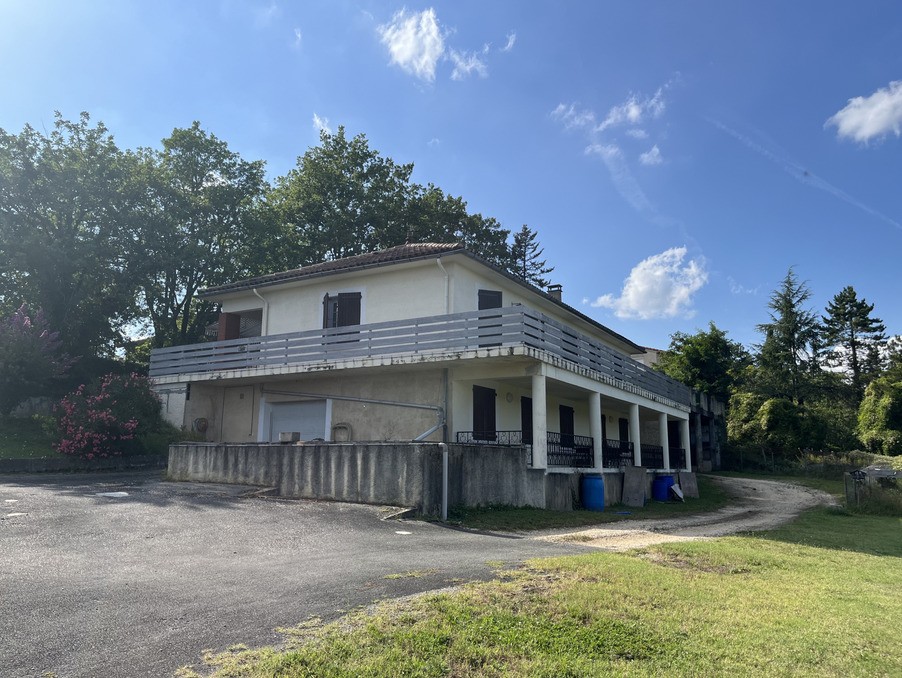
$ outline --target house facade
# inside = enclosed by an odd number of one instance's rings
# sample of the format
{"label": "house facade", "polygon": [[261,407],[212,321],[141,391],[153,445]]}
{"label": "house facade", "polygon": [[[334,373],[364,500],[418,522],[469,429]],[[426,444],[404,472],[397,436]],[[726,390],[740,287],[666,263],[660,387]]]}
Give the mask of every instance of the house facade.
{"label": "house facade", "polygon": [[690,469],[690,389],[629,357],[644,352],[641,347],[562,302],[559,289],[546,293],[495,267],[458,244],[412,244],[210,288],[202,295],[222,305],[217,341],[153,350],[150,373],[170,421],[204,436],[210,442],[235,443],[279,442],[285,433],[304,441],[426,441],[527,447],[531,468],[565,473],[580,470],[617,473],[626,464],[666,470]]}

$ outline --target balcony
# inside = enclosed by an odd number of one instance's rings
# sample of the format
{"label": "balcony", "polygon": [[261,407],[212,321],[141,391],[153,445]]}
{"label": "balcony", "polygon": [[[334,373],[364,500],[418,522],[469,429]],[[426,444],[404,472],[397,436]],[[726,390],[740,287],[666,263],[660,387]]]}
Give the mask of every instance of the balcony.
{"label": "balcony", "polygon": [[519,306],[370,324],[194,344],[152,350],[149,373],[152,378],[173,381],[185,376],[223,378],[240,369],[245,377],[260,374],[271,368],[315,369],[339,362],[405,355],[441,360],[449,354],[472,350],[522,347],[525,353],[541,359],[559,359],[591,372],[593,377],[610,385],[685,409],[690,405],[690,393],[688,387],[608,347],[537,311]]}
{"label": "balcony", "polygon": [[[547,431],[547,451],[549,467],[591,468],[594,464],[593,438],[586,436]],[[456,442],[460,444],[494,445],[503,446],[518,446],[524,444],[524,436],[522,431],[463,431],[456,434]]]}

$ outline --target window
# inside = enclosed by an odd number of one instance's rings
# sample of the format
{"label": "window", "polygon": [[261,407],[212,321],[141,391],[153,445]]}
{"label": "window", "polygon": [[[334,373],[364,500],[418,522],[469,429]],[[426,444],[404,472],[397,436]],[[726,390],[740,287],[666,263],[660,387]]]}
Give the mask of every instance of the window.
{"label": "window", "polygon": [[478,310],[482,310],[498,308],[502,307],[502,291],[478,289]]}
{"label": "window", "polygon": [[333,296],[325,295],[323,303],[323,328],[329,328],[359,325],[361,320],[361,293],[356,292],[352,293],[339,293]]}

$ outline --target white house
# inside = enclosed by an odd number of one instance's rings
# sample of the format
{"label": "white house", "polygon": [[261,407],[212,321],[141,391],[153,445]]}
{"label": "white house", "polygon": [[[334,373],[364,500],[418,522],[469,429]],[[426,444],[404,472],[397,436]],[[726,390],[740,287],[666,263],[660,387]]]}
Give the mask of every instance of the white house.
{"label": "white house", "polygon": [[437,441],[528,446],[533,469],[613,471],[629,464],[661,469],[691,469],[689,434],[690,392],[686,386],[630,358],[644,349],[561,301],[559,287],[548,294],[489,263],[457,244],[411,244],[205,289],[202,296],[220,303],[219,341],[153,350],[150,373],[171,422],[204,434],[210,442],[251,443],[279,440],[282,433],[296,432],[303,441]]}

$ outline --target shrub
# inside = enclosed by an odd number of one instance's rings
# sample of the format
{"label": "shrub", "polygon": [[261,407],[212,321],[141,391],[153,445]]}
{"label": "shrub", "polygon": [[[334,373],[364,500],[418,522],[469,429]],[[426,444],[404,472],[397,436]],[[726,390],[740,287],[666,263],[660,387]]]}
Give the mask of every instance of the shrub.
{"label": "shrub", "polygon": [[156,447],[160,434],[170,435],[174,429],[162,419],[160,401],[152,390],[148,379],[136,373],[126,375],[109,374],[90,386],[82,385],[61,400],[58,406],[57,428],[59,439],[54,447],[61,453],[90,459],[148,452],[150,447]]}

